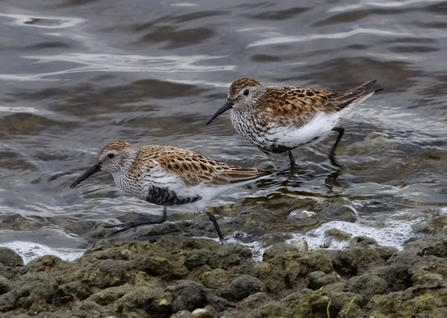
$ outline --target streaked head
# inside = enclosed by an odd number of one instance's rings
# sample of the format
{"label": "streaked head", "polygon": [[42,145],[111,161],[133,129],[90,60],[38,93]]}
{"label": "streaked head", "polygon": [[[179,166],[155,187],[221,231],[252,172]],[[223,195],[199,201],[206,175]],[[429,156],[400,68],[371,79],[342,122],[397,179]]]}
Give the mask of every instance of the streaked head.
{"label": "streaked head", "polygon": [[73,188],[86,179],[94,174],[99,171],[106,171],[113,174],[125,170],[128,165],[127,163],[133,160],[134,158],[133,154],[136,153],[136,148],[129,143],[125,141],[118,140],[109,143],[102,148],[99,154],[97,163],[78,178],[69,188]]}
{"label": "streaked head", "polygon": [[254,79],[244,78],[240,78],[232,83],[229,89],[227,101],[225,105],[217,111],[207,123],[207,125],[220,115],[229,109],[233,109],[237,110],[242,109],[248,106],[255,105],[265,92],[265,87],[258,81]]}

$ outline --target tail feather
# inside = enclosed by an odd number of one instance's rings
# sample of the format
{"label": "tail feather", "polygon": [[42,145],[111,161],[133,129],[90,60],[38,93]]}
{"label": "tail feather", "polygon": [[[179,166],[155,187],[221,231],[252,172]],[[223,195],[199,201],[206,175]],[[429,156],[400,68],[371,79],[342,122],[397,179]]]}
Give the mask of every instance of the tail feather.
{"label": "tail feather", "polygon": [[379,91],[383,90],[383,88],[376,89],[372,89],[372,87],[376,82],[375,78],[353,89],[351,89],[337,93],[332,96],[332,103],[336,105],[337,111],[341,110],[349,105],[353,104],[353,103],[357,105],[371,96],[375,93]]}

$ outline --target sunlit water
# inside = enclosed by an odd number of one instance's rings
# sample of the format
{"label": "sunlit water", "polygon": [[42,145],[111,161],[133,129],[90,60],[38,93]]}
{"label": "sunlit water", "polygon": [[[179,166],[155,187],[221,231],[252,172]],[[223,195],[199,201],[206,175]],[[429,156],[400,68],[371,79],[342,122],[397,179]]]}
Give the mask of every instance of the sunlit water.
{"label": "sunlit water", "polygon": [[[56,253],[70,259],[91,243],[88,232],[96,222],[110,221],[128,213],[160,213],[160,208],[122,195],[114,186],[110,177],[104,175],[93,178],[74,191],[68,188],[76,177],[94,162],[98,150],[108,141],[120,138],[139,144],[167,144],[189,148],[223,161],[273,169],[279,173],[253,186],[230,192],[210,203],[214,207],[234,204],[236,211],[266,211],[270,231],[292,232],[294,238],[307,238],[310,248],[329,247],[342,248],[344,243],[325,242],[324,230],[334,226],[354,235],[369,235],[383,244],[401,248],[406,241],[418,237],[413,225],[427,219],[447,206],[447,132],[446,128],[447,110],[447,1],[441,1],[291,1],[270,2],[250,1],[209,1],[177,2],[84,0],[46,1],[7,0],[0,3],[0,195],[1,245],[15,247],[28,260],[34,254]],[[338,151],[344,170],[333,169],[326,157],[335,135],[312,147],[295,150],[300,168],[290,176],[286,155],[267,156],[236,134],[227,115],[221,116],[209,126],[203,125],[224,102],[229,84],[238,77],[253,77],[268,85],[298,85],[340,90],[349,88],[374,78],[386,89],[359,106],[351,118],[344,123],[346,133]],[[316,221],[304,227],[290,221],[289,214],[299,208],[314,213]]]}

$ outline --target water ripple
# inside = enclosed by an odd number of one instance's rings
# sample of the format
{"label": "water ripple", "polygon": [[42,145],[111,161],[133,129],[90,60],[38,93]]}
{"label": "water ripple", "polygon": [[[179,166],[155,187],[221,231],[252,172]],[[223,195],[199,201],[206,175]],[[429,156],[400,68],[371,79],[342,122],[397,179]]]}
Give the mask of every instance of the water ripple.
{"label": "water ripple", "polygon": [[374,35],[394,37],[399,36],[410,36],[414,34],[407,32],[400,32],[389,30],[376,29],[368,28],[357,28],[352,30],[344,32],[333,33],[323,34],[312,34],[296,36],[284,36],[272,37],[265,39],[253,42],[245,47],[248,48],[267,45],[289,43],[300,42],[304,42],[316,40],[329,39],[343,39],[348,38],[355,35],[364,34],[370,34]]}
{"label": "water ripple", "polygon": [[86,21],[85,19],[76,17],[56,17],[36,15],[14,14],[0,13],[0,17],[4,17],[12,19],[14,21],[10,24],[17,26],[29,26],[38,28],[53,29],[71,28],[82,24]]}
{"label": "water ripple", "polygon": [[418,4],[425,5],[429,3],[440,3],[444,0],[417,0],[395,1],[385,1],[387,0],[381,2],[377,1],[378,2],[370,2],[362,4],[358,4],[339,6],[329,9],[328,12],[345,12],[359,9],[367,7],[392,8],[395,8],[408,6],[414,4]]}
{"label": "water ripple", "polygon": [[33,81],[55,76],[67,74],[89,72],[165,72],[169,73],[188,72],[216,72],[234,70],[237,65],[198,65],[195,63],[211,60],[217,60],[227,56],[219,56],[199,55],[185,56],[169,55],[156,57],[140,55],[97,54],[85,53],[71,53],[67,54],[40,56],[23,56],[23,58],[36,60],[35,64],[41,63],[62,62],[73,63],[83,65],[63,70],[36,74],[0,74],[0,80]]}

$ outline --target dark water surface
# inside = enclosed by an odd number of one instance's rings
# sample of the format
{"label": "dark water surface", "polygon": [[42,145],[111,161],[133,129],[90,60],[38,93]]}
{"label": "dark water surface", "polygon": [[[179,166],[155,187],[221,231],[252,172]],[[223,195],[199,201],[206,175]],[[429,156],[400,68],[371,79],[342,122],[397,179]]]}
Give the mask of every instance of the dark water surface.
{"label": "dark water surface", "polygon": [[[109,221],[132,212],[160,213],[160,208],[122,195],[115,187],[110,176],[93,177],[76,191],[68,188],[78,175],[94,163],[98,150],[111,139],[125,139],[138,144],[166,144],[185,147],[227,162],[271,168],[282,172],[251,187],[242,187],[211,202],[213,206],[234,205],[234,213],[244,213],[253,209],[270,214],[270,231],[285,231],[301,235],[314,228],[312,237],[320,239],[317,228],[329,224],[356,233],[368,233],[398,246],[414,235],[433,214],[447,213],[447,61],[447,1],[254,1],[197,1],[191,2],[132,0],[128,1],[95,0],[7,0],[0,2],[0,242],[29,241],[57,248],[86,248],[89,229],[97,222]],[[374,78],[386,89],[364,102],[345,123],[346,133],[338,152],[344,170],[333,169],[326,156],[336,136],[332,136],[312,147],[294,151],[300,167],[291,177],[287,170],[287,155],[267,156],[235,133],[227,113],[207,127],[204,122],[225,102],[228,85],[238,77],[253,77],[268,85],[296,85],[337,90],[346,89]],[[312,214],[307,227],[292,220],[295,211]]]}

